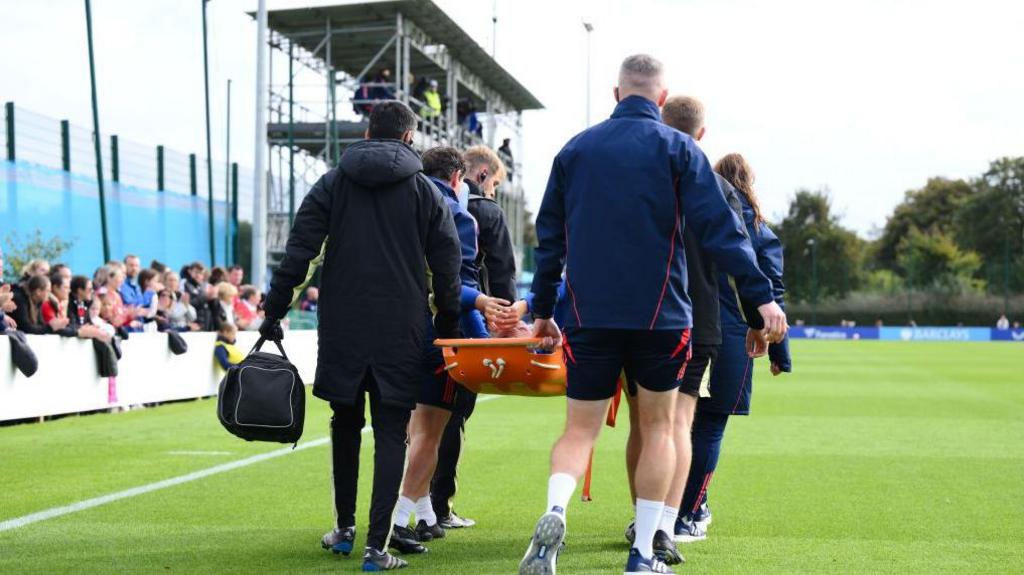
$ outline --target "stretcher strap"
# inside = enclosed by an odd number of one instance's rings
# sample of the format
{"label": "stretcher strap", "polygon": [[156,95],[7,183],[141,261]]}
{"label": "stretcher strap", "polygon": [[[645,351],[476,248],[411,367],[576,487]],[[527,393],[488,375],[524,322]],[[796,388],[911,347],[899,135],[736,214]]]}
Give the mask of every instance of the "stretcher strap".
{"label": "stretcher strap", "polygon": [[617,419],[617,415],[620,406],[623,388],[624,388],[624,376],[621,374],[617,381],[616,391],[612,399],[606,419],[606,425],[610,427],[615,427]]}
{"label": "stretcher strap", "polygon": [[582,493],[582,501],[587,502],[592,501],[591,492],[593,462],[593,451],[592,449],[585,475]]}

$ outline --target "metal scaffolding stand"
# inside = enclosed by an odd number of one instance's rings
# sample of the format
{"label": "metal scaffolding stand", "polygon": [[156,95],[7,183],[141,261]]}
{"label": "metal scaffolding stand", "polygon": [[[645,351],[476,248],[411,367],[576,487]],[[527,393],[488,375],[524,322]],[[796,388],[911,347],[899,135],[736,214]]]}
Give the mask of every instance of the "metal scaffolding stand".
{"label": "metal scaffolding stand", "polygon": [[[345,147],[362,139],[367,126],[366,109],[382,96],[403,100],[422,116],[414,146],[421,151],[437,145],[450,145],[462,149],[483,143],[493,148],[499,128],[521,150],[522,111],[541,108],[541,103],[430,0],[398,0],[378,2],[343,2],[338,5],[270,11],[268,17],[270,57],[269,110],[267,129],[269,156],[266,246],[269,265],[275,265],[281,258],[294,213],[308,189],[322,173],[337,163]],[[504,210],[519,258],[523,253],[525,197],[521,183],[521,167],[513,162],[511,186],[503,184],[497,198]],[[419,88],[435,80],[445,106],[440,114],[432,110]],[[283,81],[274,82],[274,62],[286,62]],[[385,68],[391,74],[386,78],[380,74]]]}

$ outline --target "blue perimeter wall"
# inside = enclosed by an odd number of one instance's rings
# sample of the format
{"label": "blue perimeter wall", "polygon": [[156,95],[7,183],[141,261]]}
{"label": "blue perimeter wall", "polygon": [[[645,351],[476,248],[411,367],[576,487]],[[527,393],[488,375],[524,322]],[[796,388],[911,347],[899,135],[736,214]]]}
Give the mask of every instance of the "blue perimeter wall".
{"label": "blue perimeter wall", "polygon": [[[90,276],[103,262],[98,193],[96,179],[21,161],[2,161],[3,181],[0,187],[0,242],[5,242],[10,231],[17,232],[23,241],[40,229],[44,240],[56,236],[73,244],[61,260],[71,267],[74,273]],[[139,256],[144,267],[154,258],[176,270],[195,259],[209,265],[208,210],[204,183],[200,183],[201,196],[195,196],[104,182],[111,258],[121,260],[128,252]],[[225,203],[214,201],[216,247],[218,258],[223,258],[225,230]]]}
{"label": "blue perimeter wall", "polygon": [[992,328],[927,326],[919,327],[861,327],[849,328],[825,326],[792,326],[789,332],[790,338],[805,339],[850,340],[922,341],[1011,341],[1024,342],[1024,329],[1013,329],[1001,330]]}

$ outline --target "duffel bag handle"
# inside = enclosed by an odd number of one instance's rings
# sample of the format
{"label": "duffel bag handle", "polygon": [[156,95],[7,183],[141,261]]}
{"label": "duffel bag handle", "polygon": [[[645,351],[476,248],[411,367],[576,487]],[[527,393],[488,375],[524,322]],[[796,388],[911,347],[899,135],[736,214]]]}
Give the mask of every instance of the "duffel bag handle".
{"label": "duffel bag handle", "polygon": [[[261,336],[257,341],[253,348],[250,350],[249,355],[259,351],[264,343],[268,340]],[[273,341],[280,353],[283,358],[290,361],[280,341]]]}

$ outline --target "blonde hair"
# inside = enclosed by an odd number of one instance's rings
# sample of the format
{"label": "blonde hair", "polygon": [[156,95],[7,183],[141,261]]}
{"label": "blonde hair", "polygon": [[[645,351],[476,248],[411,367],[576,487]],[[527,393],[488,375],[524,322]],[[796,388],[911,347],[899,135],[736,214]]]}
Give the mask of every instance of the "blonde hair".
{"label": "blonde hair", "polygon": [[216,288],[218,299],[225,300],[233,298],[238,294],[238,289],[227,281],[223,281],[217,284],[216,283]]}
{"label": "blonde hair", "polygon": [[466,169],[467,175],[474,174],[479,171],[480,166],[486,166],[490,175],[499,181],[503,180],[506,176],[507,171],[504,163],[495,151],[486,146],[475,146],[467,149],[463,154],[463,159],[466,165]]}
{"label": "blonde hair", "polygon": [[695,98],[687,96],[672,96],[665,103],[662,109],[662,118],[664,123],[693,137],[697,137],[697,133],[704,125],[704,108],[701,102]]}
{"label": "blonde hair", "polygon": [[737,153],[731,153],[718,160],[713,169],[744,195],[750,204],[755,214],[755,230],[767,222],[762,214],[758,199],[753,187],[755,177],[752,169],[743,156]]}

